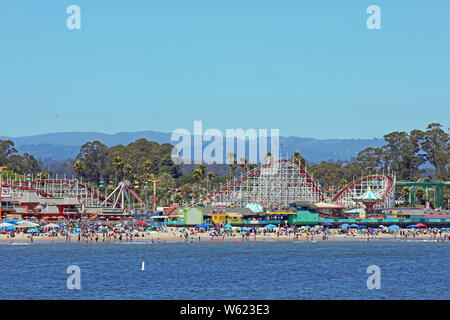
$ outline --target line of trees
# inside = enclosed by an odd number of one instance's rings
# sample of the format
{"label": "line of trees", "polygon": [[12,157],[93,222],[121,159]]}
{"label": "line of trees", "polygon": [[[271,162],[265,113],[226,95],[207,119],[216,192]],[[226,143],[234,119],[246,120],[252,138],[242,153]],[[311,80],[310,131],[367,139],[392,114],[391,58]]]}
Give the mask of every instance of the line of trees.
{"label": "line of trees", "polygon": [[19,173],[25,174],[40,175],[44,177],[45,173],[41,172],[41,167],[39,163],[31,154],[25,153],[23,155],[19,155],[17,150],[14,145],[14,142],[10,140],[0,140],[0,166],[6,166],[7,168],[6,174],[10,174]]}
{"label": "line of trees", "polygon": [[[102,186],[105,192],[112,191],[120,181],[129,180],[139,195],[150,203],[152,195],[151,179],[159,179],[157,194],[160,203],[187,201],[210,192],[226,181],[232,179],[238,174],[244,174],[256,168],[257,164],[248,162],[245,158],[237,159],[234,153],[227,154],[229,164],[221,165],[228,168],[228,174],[220,175],[213,171],[218,165],[209,166],[201,164],[184,174],[179,166],[172,161],[171,154],[173,146],[169,144],[159,144],[142,138],[128,145],[120,145],[109,148],[99,141],[88,142],[83,145],[72,166],[77,178]],[[304,167],[326,190],[335,191],[361,176],[378,172],[394,172],[399,180],[417,181],[425,172],[423,165],[428,162],[434,169],[433,179],[450,180],[450,158],[449,135],[439,123],[430,123],[424,131],[415,129],[409,132],[392,132],[384,136],[385,144],[379,148],[364,148],[353,161],[341,162],[324,161],[318,164],[307,165],[307,160],[297,151],[292,154],[292,160]],[[11,140],[0,141],[0,165],[6,165],[11,172],[39,175],[43,177],[48,176],[49,172],[42,172],[38,161],[30,154],[18,155]],[[269,152],[265,158],[266,162],[274,157]],[[445,198],[449,199],[449,191],[446,189]]]}

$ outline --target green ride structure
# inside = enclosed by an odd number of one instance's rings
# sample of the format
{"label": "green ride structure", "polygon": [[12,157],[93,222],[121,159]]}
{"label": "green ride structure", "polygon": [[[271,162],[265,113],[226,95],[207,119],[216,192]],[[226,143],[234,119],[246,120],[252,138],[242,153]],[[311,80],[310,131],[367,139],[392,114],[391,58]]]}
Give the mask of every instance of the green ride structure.
{"label": "green ride structure", "polygon": [[404,187],[405,186],[409,187],[409,193],[408,200],[409,204],[414,205],[418,205],[418,200],[416,196],[416,191],[417,193],[418,188],[424,188],[425,192],[426,199],[428,200],[429,192],[430,190],[434,190],[433,195],[433,199],[434,207],[442,209],[444,208],[444,187],[450,187],[450,181],[433,181],[429,179],[424,179],[416,182],[404,181],[396,181],[396,186]]}

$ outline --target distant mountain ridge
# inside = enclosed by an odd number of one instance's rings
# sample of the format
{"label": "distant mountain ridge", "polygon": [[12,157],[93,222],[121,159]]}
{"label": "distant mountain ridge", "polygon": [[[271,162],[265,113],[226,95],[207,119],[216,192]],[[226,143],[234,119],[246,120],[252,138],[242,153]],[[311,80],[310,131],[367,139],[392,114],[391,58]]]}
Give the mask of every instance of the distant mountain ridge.
{"label": "distant mountain ridge", "polygon": [[[126,145],[141,138],[160,143],[168,143],[177,144],[170,140],[172,134],[163,132],[151,131],[143,131],[139,132],[121,132],[114,134],[107,134],[96,132],[73,132],[41,134],[37,135],[20,137],[0,137],[1,140],[9,139],[13,141],[17,150],[21,153],[29,153],[41,160],[50,159],[60,161],[75,158],[83,144],[89,141],[99,140],[109,147],[121,144]],[[366,139],[321,139],[298,137],[291,136],[289,137],[280,137],[280,141],[282,142],[281,151],[282,156],[291,155],[293,152],[297,151],[311,163],[318,163],[322,161],[348,161],[357,156],[358,152],[367,147],[379,147],[384,144],[384,140],[380,138]],[[208,143],[204,142],[205,147]]]}

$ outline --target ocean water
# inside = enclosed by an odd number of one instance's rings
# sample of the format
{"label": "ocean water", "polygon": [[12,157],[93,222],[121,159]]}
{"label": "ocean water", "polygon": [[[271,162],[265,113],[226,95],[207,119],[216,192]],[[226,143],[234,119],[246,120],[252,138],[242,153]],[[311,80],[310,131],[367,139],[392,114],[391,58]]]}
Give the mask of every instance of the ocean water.
{"label": "ocean water", "polygon": [[[363,241],[233,243],[177,243],[155,244],[137,242],[118,244],[48,244],[14,245],[5,243],[0,245],[0,299],[187,299],[192,300],[229,299],[450,299],[450,242],[392,240],[367,242]],[[67,280],[70,275],[66,272],[69,265],[76,265],[81,269],[80,278],[81,289],[67,289]],[[368,290],[366,281],[370,275],[366,271],[371,264],[380,267],[380,289]],[[141,269],[145,261],[145,270]]]}

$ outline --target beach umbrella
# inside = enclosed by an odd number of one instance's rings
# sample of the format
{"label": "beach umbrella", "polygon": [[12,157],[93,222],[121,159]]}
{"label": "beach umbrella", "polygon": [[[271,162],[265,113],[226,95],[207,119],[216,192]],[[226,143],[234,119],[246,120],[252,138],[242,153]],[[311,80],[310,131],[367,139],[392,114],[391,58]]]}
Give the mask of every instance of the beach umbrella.
{"label": "beach umbrella", "polygon": [[416,226],[420,228],[426,227],[427,226],[421,223],[418,223]]}
{"label": "beach umbrella", "polygon": [[18,228],[31,228],[39,226],[39,225],[30,221],[21,221],[16,224],[17,229]]}
{"label": "beach umbrella", "polygon": [[4,222],[11,224],[15,224],[19,221],[13,220],[8,220]]}
{"label": "beach umbrella", "polygon": [[398,225],[392,225],[387,228],[391,230],[396,230],[400,229]]}
{"label": "beach umbrella", "polygon": [[272,224],[269,224],[264,227],[265,228],[272,228],[276,227],[276,226]]}
{"label": "beach umbrella", "polygon": [[4,222],[2,223],[0,223],[0,228],[4,228],[13,227],[14,225],[10,223]]}
{"label": "beach umbrella", "polygon": [[356,224],[352,224],[351,223],[350,228],[358,228],[358,225]]}
{"label": "beach umbrella", "polygon": [[230,228],[233,227],[229,224],[227,224],[223,227],[226,228]]}
{"label": "beach umbrella", "polygon": [[324,222],[326,223],[321,223],[322,226],[333,226],[333,224],[328,222]]}
{"label": "beach umbrella", "polygon": [[307,225],[305,226],[303,227],[305,228],[311,228],[311,226]]}
{"label": "beach umbrella", "polygon": [[67,225],[63,223],[60,224],[58,224],[58,227],[64,227]]}
{"label": "beach umbrella", "polygon": [[59,227],[59,225],[51,223],[44,226],[46,228],[55,228]]}
{"label": "beach umbrella", "polygon": [[147,225],[147,223],[145,222],[140,222],[136,224],[139,226]]}
{"label": "beach umbrella", "polygon": [[343,224],[339,226],[342,228],[346,227],[350,227],[349,226],[348,224]]}
{"label": "beach umbrella", "polygon": [[363,225],[358,226],[359,229],[367,229],[367,226]]}
{"label": "beach umbrella", "polygon": [[414,225],[408,225],[407,228],[415,228],[418,226]]}

